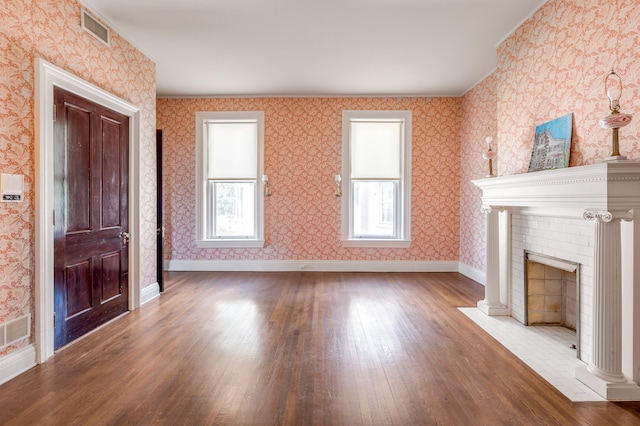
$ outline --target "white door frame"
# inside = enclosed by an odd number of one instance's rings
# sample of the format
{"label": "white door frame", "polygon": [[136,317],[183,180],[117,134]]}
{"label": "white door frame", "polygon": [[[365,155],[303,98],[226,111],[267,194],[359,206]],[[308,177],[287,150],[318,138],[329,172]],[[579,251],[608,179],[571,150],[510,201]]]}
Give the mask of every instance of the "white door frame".
{"label": "white door frame", "polygon": [[35,205],[35,321],[36,363],[42,363],[54,354],[54,226],[53,222],[54,200],[54,106],[54,86],[62,88],[129,117],[129,230],[131,237],[129,244],[129,310],[134,310],[140,307],[140,222],[139,218],[140,194],[139,164],[140,148],[140,109],[94,85],[85,81],[62,69],[40,58],[36,58],[35,69],[36,73],[35,86],[35,168],[36,172]]}

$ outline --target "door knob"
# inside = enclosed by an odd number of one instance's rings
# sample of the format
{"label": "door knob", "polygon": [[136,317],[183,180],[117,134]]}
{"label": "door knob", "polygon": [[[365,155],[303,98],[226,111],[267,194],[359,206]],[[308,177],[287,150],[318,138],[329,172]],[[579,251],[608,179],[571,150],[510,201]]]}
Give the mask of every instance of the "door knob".
{"label": "door knob", "polygon": [[122,238],[123,245],[126,245],[129,241],[131,237],[131,234],[127,232],[121,232],[120,235],[121,240]]}

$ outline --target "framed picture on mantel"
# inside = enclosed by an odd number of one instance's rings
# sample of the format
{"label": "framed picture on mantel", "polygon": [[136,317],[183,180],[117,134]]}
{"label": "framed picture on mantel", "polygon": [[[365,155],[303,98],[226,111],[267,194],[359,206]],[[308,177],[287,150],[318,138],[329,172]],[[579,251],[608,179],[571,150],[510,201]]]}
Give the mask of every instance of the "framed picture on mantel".
{"label": "framed picture on mantel", "polygon": [[530,172],[562,168],[568,167],[571,144],[573,114],[570,113],[566,115],[540,125],[536,127],[535,135],[532,153],[528,171]]}

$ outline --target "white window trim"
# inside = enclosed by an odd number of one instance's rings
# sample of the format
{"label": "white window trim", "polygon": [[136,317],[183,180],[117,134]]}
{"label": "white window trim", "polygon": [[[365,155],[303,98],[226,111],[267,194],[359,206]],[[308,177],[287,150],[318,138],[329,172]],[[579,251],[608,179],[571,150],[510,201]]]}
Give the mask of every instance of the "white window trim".
{"label": "white window trim", "polygon": [[[398,248],[408,248],[411,243],[411,171],[412,121],[412,110],[377,111],[357,110],[344,110],[342,114],[342,179],[341,234],[341,243],[343,247]],[[353,206],[353,200],[351,196],[352,188],[350,165],[350,127],[349,123],[353,120],[365,120],[368,119],[399,119],[404,120],[404,131],[403,152],[401,156],[402,166],[402,176],[398,195],[400,199],[399,203],[403,211],[399,218],[401,234],[399,238],[353,238],[350,234],[350,219]]]}
{"label": "white window trim", "polygon": [[[196,112],[196,246],[203,248],[264,248],[264,194],[262,190],[260,177],[264,174],[264,111],[228,111],[226,112]],[[207,146],[204,142],[204,129],[206,120],[244,120],[242,119],[258,120],[258,144],[256,192],[256,238],[239,239],[223,238],[205,239],[206,221],[206,192],[207,186],[205,181],[207,156]]]}

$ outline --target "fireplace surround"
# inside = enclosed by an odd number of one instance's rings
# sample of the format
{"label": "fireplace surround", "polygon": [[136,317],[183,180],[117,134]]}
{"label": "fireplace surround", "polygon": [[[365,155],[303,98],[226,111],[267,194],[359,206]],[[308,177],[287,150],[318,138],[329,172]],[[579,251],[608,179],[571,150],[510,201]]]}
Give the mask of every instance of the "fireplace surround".
{"label": "fireplace surround", "polygon": [[599,164],[477,180],[472,182],[482,190],[482,209],[485,215],[486,233],[486,276],[485,299],[478,302],[478,308],[487,315],[508,315],[525,324],[524,268],[526,252],[532,252],[565,260],[580,265],[579,323],[580,357],[586,364],[575,369],[576,378],[609,400],[640,400],[640,282],[640,224],[636,223],[635,215],[640,213],[640,163],[633,161],[612,161]]}

